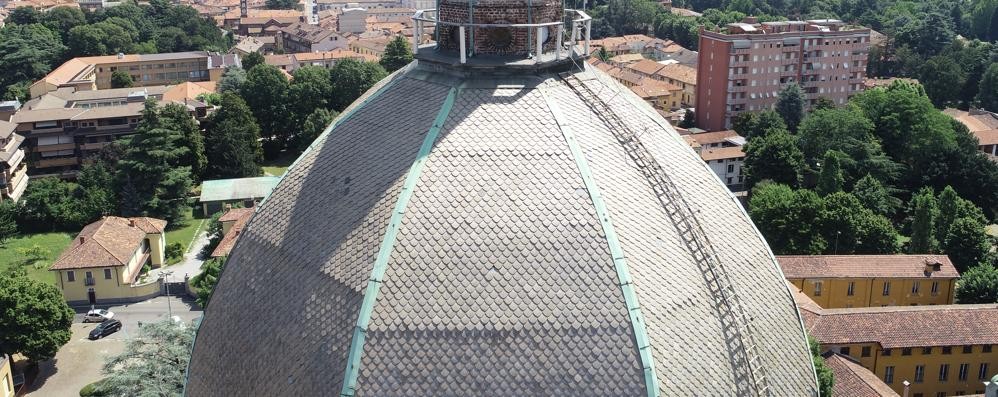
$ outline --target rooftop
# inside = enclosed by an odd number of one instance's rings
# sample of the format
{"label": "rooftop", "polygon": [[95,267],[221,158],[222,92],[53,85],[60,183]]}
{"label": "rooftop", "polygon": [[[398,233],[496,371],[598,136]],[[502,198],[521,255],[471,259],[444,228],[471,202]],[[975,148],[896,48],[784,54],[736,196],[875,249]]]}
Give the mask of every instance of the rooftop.
{"label": "rooftop", "polygon": [[73,58],[65,62],[40,80],[56,86],[68,83],[80,78],[83,72],[97,65],[150,61],[157,61],[189,59],[194,58],[206,58],[210,56],[210,53],[202,51],[192,51],[188,52],[184,52],[153,54],[133,54],[100,56],[82,57]]}
{"label": "rooftop", "polygon": [[718,143],[729,143],[738,146],[744,145],[745,139],[739,135],[735,130],[723,130],[721,131],[696,133],[685,136],[688,141],[694,141],[700,145],[708,145]]}
{"label": "rooftop", "polygon": [[954,266],[946,255],[798,255],[794,256],[777,256],[778,261],[786,277],[790,279],[835,278],[956,278],[961,277]]}
{"label": "rooftop", "polygon": [[50,270],[126,266],[148,234],[162,234],[167,223],[165,220],[144,217],[130,218],[125,218],[113,216],[107,216],[84,227],[71,244],[60,256],[50,268]]}
{"label": "rooftop", "polygon": [[668,78],[688,84],[695,85],[697,84],[697,69],[692,67],[680,64],[666,64],[656,72],[656,75],[663,77]]}
{"label": "rooftop", "polygon": [[823,344],[878,343],[884,348],[976,345],[998,344],[998,304],[978,305],[946,305],[874,307],[868,308],[824,309],[811,316],[804,316],[809,333]]}
{"label": "rooftop", "polygon": [[834,377],[832,396],[867,397],[898,397],[898,394],[868,369],[864,367],[851,358],[832,352],[827,352],[823,356],[828,367],[832,370]]}
{"label": "rooftop", "polygon": [[269,195],[281,178],[277,176],[264,176],[260,177],[255,177],[231,179],[207,180],[202,183],[200,199],[198,199],[202,202],[227,201],[249,199],[256,199],[263,198]]}
{"label": "rooftop", "polygon": [[745,154],[741,146],[734,146],[732,147],[704,148],[702,147],[700,155],[704,161],[720,160],[725,159],[736,159],[745,157]]}
{"label": "rooftop", "polygon": [[224,214],[219,220],[221,222],[235,222],[230,228],[213,251],[210,256],[214,258],[228,256],[238,239],[241,235],[244,228],[252,217],[255,211],[253,208],[240,208],[238,209],[231,209]]}

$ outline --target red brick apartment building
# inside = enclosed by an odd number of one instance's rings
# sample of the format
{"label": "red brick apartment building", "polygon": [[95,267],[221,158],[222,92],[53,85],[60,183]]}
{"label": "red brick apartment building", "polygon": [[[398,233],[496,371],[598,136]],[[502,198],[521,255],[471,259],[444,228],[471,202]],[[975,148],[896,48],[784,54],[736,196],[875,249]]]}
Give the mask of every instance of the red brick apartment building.
{"label": "red brick apartment building", "polygon": [[821,96],[842,105],[853,95],[863,90],[867,57],[870,45],[870,29],[849,27],[837,20],[784,21],[756,23],[755,18],[750,17],[739,23],[728,24],[724,32],[701,30],[699,45],[696,104],[697,126],[708,131],[730,129],[733,116],[745,111],[758,111],[772,108],[777,101],[779,91],[788,83],[799,82],[806,94],[810,105]]}

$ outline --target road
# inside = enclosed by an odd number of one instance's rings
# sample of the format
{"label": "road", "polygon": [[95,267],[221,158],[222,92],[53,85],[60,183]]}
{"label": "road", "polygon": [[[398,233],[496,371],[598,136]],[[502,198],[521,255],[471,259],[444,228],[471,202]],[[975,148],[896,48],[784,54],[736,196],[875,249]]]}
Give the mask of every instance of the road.
{"label": "road", "polygon": [[96,323],[82,324],[83,315],[90,307],[79,307],[72,326],[72,337],[69,343],[61,348],[54,359],[41,364],[38,377],[28,394],[32,396],[77,396],[80,389],[86,385],[102,378],[101,368],[106,358],[122,352],[127,340],[136,336],[139,323],[147,323],[167,319],[170,312],[182,321],[189,323],[201,315],[200,309],[190,300],[182,300],[176,296],[166,297],[162,296],[145,301],[126,305],[98,306],[96,307],[110,309],[123,324],[122,330],[98,340],[92,341],[86,338]]}

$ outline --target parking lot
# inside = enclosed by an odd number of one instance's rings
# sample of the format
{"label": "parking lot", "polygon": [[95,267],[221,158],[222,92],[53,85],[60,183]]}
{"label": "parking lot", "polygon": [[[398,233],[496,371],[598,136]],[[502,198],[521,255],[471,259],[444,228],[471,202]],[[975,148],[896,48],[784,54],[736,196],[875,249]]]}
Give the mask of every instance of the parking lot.
{"label": "parking lot", "polygon": [[41,364],[39,376],[30,389],[28,395],[39,396],[76,396],[82,387],[103,377],[101,370],[106,357],[120,353],[124,350],[125,342],[136,335],[139,323],[156,322],[167,318],[170,311],[182,321],[189,323],[201,315],[200,309],[190,300],[182,300],[172,295],[168,301],[166,297],[158,297],[146,301],[125,305],[109,306],[97,306],[97,308],[106,308],[114,312],[114,318],[120,320],[123,325],[121,330],[102,339],[92,341],[87,339],[88,334],[98,324],[94,323],[82,324],[82,319],[89,307],[76,308],[77,314],[72,325],[72,339],[61,348],[54,359]]}

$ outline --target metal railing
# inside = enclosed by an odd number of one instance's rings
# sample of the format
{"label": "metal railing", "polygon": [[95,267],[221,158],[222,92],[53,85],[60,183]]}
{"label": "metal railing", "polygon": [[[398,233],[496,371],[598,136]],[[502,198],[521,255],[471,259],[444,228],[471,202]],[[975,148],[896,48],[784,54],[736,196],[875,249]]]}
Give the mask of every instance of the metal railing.
{"label": "metal railing", "polygon": [[413,17],[415,25],[415,31],[413,35],[414,52],[418,54],[420,46],[423,42],[422,37],[427,23],[436,28],[440,26],[454,26],[458,28],[457,36],[461,64],[467,63],[468,49],[468,28],[498,28],[534,30],[534,36],[536,43],[528,44],[527,52],[529,57],[533,57],[539,61],[544,53],[544,37],[546,29],[557,27],[557,36],[561,42],[554,46],[554,59],[559,60],[563,58],[563,53],[567,44],[568,56],[572,56],[571,51],[581,42],[585,45],[580,52],[586,56],[590,56],[591,28],[592,18],[582,10],[565,9],[565,15],[571,24],[571,32],[567,36],[565,30],[565,21],[560,21],[540,23],[516,23],[504,24],[443,21],[437,19],[437,9],[417,10]]}

